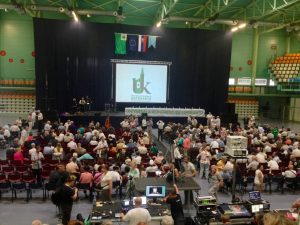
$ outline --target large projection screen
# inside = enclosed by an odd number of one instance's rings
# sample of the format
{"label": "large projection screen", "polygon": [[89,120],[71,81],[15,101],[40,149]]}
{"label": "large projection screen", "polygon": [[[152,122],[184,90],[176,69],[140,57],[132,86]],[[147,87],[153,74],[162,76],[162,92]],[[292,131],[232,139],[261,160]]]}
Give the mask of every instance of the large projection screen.
{"label": "large projection screen", "polygon": [[115,86],[115,102],[132,103],[167,103],[168,73],[168,65],[148,64],[122,63],[116,63],[115,78],[116,85]]}

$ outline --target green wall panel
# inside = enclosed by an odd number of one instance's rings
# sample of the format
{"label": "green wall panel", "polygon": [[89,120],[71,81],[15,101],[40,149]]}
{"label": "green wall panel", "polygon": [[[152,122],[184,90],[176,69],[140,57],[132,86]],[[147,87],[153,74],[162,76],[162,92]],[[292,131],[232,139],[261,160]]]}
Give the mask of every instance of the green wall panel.
{"label": "green wall panel", "polygon": [[253,42],[252,37],[253,33],[252,30],[247,30],[243,32],[234,33],[232,41],[232,45],[231,64],[231,70],[230,77],[238,78],[239,77],[251,77],[251,73],[252,69],[251,65],[247,65],[247,61],[252,59],[252,48]]}
{"label": "green wall panel", "polygon": [[[32,18],[28,16],[21,16],[15,13],[9,13],[0,12],[0,50],[7,52],[5,56],[0,56],[0,79],[35,79],[35,58],[31,55],[34,50],[34,39]],[[13,62],[9,62],[9,58],[13,60]],[[19,62],[23,59],[24,63]]]}

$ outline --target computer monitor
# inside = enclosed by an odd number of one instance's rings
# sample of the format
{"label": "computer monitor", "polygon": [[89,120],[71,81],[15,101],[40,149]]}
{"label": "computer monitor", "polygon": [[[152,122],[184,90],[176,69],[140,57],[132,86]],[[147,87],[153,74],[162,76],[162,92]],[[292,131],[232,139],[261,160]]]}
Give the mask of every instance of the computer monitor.
{"label": "computer monitor", "polygon": [[[147,197],[145,196],[140,196],[140,197],[142,200],[142,205],[147,205]],[[133,197],[133,205],[135,205],[135,199],[138,197]]]}
{"label": "computer monitor", "polygon": [[166,193],[166,187],[164,186],[146,186],[146,197],[151,198],[161,198],[165,197]]}
{"label": "computer monitor", "polygon": [[249,200],[252,201],[260,201],[261,199],[261,193],[258,191],[251,191],[253,192],[249,192]]}
{"label": "computer monitor", "polygon": [[263,212],[263,204],[254,204],[256,205],[251,205],[251,212],[254,213]]}

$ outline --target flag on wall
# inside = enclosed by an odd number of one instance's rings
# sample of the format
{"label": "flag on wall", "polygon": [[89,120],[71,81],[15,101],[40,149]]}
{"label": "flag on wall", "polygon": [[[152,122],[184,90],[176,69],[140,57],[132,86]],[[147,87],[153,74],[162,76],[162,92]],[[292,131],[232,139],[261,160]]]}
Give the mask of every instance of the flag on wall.
{"label": "flag on wall", "polygon": [[138,48],[138,35],[130,35],[126,36],[128,37],[128,49],[129,51],[133,51],[136,52]]}
{"label": "flag on wall", "polygon": [[146,52],[147,50],[147,42],[148,36],[144,35],[139,35],[138,46],[138,51],[141,52]]}
{"label": "flag on wall", "polygon": [[127,38],[127,34],[121,33],[115,33],[115,54],[124,54],[122,55],[126,54],[126,46]]}
{"label": "flag on wall", "polygon": [[152,47],[155,48],[156,48],[156,38],[158,37],[154,36],[148,36],[148,48]]}

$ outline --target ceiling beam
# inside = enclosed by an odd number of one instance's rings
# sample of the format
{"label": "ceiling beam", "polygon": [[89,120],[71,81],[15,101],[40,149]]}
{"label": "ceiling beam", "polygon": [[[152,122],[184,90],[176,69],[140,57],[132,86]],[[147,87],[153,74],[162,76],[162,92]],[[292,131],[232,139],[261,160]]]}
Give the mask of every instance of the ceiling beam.
{"label": "ceiling beam", "polygon": [[161,4],[156,14],[155,23],[163,20],[168,15],[169,15],[172,10],[175,6],[178,1],[179,0],[162,0]]}
{"label": "ceiling beam", "polygon": [[202,16],[199,18],[204,18],[200,23],[196,24],[195,24],[194,28],[197,28],[201,26],[211,19],[212,17],[216,16],[227,9],[231,6],[235,4],[235,3],[239,1],[240,0],[228,0],[225,4],[225,1],[218,1],[216,5],[214,2],[210,2],[207,6],[205,10],[202,10]]}

